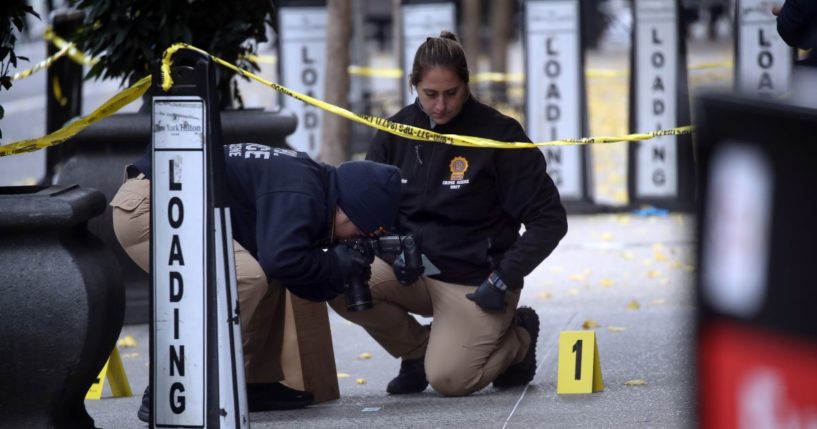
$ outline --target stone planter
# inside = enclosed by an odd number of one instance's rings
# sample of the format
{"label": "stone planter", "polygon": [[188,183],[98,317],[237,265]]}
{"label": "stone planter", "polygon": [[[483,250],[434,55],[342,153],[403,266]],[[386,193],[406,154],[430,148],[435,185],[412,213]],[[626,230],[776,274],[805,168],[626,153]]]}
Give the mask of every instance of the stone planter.
{"label": "stone planter", "polygon": [[93,421],[85,410],[84,397],[114,347],[122,326],[124,310],[124,290],[119,265],[110,250],[96,237],[87,231],[86,222],[104,211],[107,204],[102,193],[76,186],[22,187],[0,187],[0,347],[0,426],[42,428],[94,428]]}

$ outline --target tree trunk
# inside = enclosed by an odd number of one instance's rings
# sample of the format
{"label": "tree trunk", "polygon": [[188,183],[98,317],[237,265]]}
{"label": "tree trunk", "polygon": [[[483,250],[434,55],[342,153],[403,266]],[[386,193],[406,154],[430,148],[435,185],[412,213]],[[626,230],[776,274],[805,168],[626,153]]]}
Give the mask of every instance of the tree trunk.
{"label": "tree trunk", "polygon": [[461,4],[463,8],[463,32],[462,36],[463,46],[469,61],[469,67],[472,73],[477,71],[480,54],[480,40],[481,18],[481,0],[463,0]]}
{"label": "tree trunk", "polygon": [[[490,58],[491,72],[506,73],[507,69],[507,55],[509,39],[509,30],[512,4],[510,0],[496,0],[491,3],[492,9],[490,14],[491,18],[491,53]],[[507,102],[507,86],[505,82],[496,82],[492,84],[492,98],[493,102]]]}
{"label": "tree trunk", "polygon": [[[325,98],[328,103],[345,108],[349,107],[348,97],[350,81],[348,72],[352,25],[351,0],[329,0],[327,7],[329,21],[327,29],[326,74]],[[321,149],[319,157],[321,161],[333,165],[337,165],[347,160],[349,156],[349,135],[350,125],[348,120],[324,111],[321,132]]]}

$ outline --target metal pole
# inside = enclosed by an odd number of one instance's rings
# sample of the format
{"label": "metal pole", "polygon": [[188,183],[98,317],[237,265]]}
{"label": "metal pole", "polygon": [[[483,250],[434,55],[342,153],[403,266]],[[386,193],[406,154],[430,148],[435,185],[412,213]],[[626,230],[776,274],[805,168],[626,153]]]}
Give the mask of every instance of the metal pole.
{"label": "metal pole", "polygon": [[[80,115],[82,111],[82,84],[83,66],[77,63],[67,56],[63,56],[52,64],[47,70],[46,85],[46,132],[50,133],[59,129],[69,120]],[[68,40],[84,20],[84,12],[76,10],[62,9],[54,12],[51,19],[54,34],[64,39]],[[73,148],[69,143],[46,149],[46,160],[45,183],[50,183],[55,171],[56,165],[69,157],[73,154]],[[53,55],[60,50],[55,44],[47,42],[47,56]]]}

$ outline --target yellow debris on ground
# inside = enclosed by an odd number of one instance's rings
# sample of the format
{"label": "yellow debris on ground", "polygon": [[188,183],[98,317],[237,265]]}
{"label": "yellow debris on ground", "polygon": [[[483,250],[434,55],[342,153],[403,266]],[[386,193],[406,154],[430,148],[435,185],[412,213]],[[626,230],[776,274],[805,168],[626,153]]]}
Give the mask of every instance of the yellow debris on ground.
{"label": "yellow debris on ground", "polygon": [[550,299],[554,296],[550,293],[548,292],[541,292],[536,295],[537,299],[541,300],[545,300]]}
{"label": "yellow debris on ground", "polygon": [[126,335],[126,336],[122,338],[117,341],[117,346],[121,348],[131,348],[136,347],[139,345],[138,344],[134,337],[129,335]]}
{"label": "yellow debris on ground", "polygon": [[582,324],[582,328],[585,329],[592,329],[596,328],[600,326],[598,322],[594,320],[590,319],[588,319]]}

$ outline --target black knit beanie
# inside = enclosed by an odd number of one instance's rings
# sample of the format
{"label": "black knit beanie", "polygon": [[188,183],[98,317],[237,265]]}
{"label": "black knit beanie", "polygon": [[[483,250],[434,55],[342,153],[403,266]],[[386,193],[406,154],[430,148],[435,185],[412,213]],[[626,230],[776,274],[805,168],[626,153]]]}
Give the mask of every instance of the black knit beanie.
{"label": "black knit beanie", "polygon": [[382,229],[389,229],[394,225],[398,212],[401,184],[400,172],[397,167],[378,163],[371,161],[349,161],[337,167],[337,179],[339,194],[338,204],[354,224],[365,234],[370,234]]}

